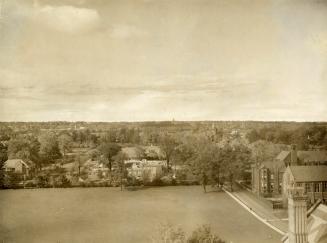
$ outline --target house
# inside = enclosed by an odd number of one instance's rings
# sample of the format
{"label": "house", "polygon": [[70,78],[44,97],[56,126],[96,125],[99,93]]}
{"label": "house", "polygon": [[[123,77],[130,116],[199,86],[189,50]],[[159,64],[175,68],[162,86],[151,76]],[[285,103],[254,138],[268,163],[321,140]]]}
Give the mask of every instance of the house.
{"label": "house", "polygon": [[292,187],[288,187],[288,213],[289,225],[287,234],[280,240],[284,243],[327,243],[327,206],[320,203],[319,201],[312,206],[308,211],[307,208],[307,196],[304,191],[302,187],[290,186]]}
{"label": "house", "polygon": [[252,177],[252,191],[259,196],[263,196],[268,197],[273,196],[278,197],[282,195],[282,189],[283,175],[285,171],[288,166],[316,166],[327,165],[327,151],[297,151],[296,145],[291,145],[291,151],[282,151],[278,154],[274,160],[270,161],[265,161],[252,165],[251,171]]}
{"label": "house", "polygon": [[15,173],[22,175],[29,176],[30,174],[31,168],[31,164],[26,162],[21,159],[9,159],[6,161],[5,162],[3,167],[6,172],[10,172]]}
{"label": "house", "polygon": [[284,206],[286,206],[288,196],[288,188],[292,186],[303,188],[305,194],[307,195],[309,204],[313,204],[319,199],[323,201],[323,202],[327,202],[327,165],[313,166],[294,166],[292,165],[287,167],[283,176],[283,192]]}
{"label": "house", "polygon": [[144,159],[142,160],[126,160],[125,162],[125,166],[129,176],[132,176],[138,179],[142,180],[146,179],[152,182],[155,178],[160,177],[163,175],[163,169],[166,165],[166,161],[156,160],[148,160]]}
{"label": "house", "polygon": [[109,173],[109,168],[107,168],[104,164],[99,162],[100,161],[95,161],[90,159],[84,163],[82,167],[82,170],[88,173],[88,178],[92,181],[107,177]]}

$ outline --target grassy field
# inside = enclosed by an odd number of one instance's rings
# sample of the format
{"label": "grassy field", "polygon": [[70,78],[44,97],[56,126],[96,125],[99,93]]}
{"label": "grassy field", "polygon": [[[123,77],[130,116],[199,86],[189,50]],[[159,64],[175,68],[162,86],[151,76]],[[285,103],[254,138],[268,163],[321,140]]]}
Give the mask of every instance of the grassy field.
{"label": "grassy field", "polygon": [[11,190],[0,191],[0,242],[32,243],[91,243],[114,242],[151,242],[150,237],[154,235],[160,223],[170,223],[182,227],[187,233],[201,224],[211,224],[213,231],[228,242],[239,243],[279,243],[281,236],[255,218],[240,206],[224,192],[214,192],[204,194],[200,187],[196,186],[189,187],[173,187],[151,188],[134,191],[119,191],[119,188],[87,188],[53,189]]}

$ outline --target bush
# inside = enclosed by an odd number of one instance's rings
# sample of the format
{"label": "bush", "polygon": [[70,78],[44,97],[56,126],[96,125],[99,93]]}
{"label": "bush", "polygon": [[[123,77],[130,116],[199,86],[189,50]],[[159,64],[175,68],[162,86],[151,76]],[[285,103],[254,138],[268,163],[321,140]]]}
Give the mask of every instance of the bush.
{"label": "bush", "polygon": [[9,172],[5,174],[4,179],[4,188],[8,188],[15,189],[20,187],[19,183],[21,182],[21,178],[20,175],[19,175],[15,173],[11,173]]}
{"label": "bush", "polygon": [[124,185],[129,186],[140,186],[142,185],[142,181],[134,176],[128,176],[126,182],[126,184]]}
{"label": "bush", "polygon": [[151,186],[163,186],[164,184],[161,179],[160,177],[156,177],[148,184]]}
{"label": "bush", "polygon": [[194,230],[191,236],[187,239],[187,243],[226,243],[217,236],[211,232],[211,227],[208,225],[203,225]]}
{"label": "bush", "polygon": [[167,175],[160,178],[162,179],[160,179],[163,185],[176,185],[177,183],[176,179],[172,176],[174,175],[169,174],[171,175]]}
{"label": "bush", "polygon": [[211,232],[211,227],[208,225],[203,225],[194,230],[191,235],[187,238],[186,239],[185,232],[179,227],[174,227],[170,224],[161,224],[159,227],[157,234],[153,237],[152,238],[152,242],[159,243],[226,243],[226,242],[222,240],[217,236]]}
{"label": "bush", "polygon": [[152,236],[152,242],[155,243],[185,243],[185,235],[184,231],[180,228],[175,228],[170,224],[161,224],[158,229],[157,236],[156,234],[153,238]]}
{"label": "bush", "polygon": [[63,175],[59,177],[58,183],[59,184],[55,185],[61,188],[64,188],[71,187],[71,183],[67,178],[65,175]]}
{"label": "bush", "polygon": [[25,186],[31,187],[35,186],[36,185],[37,186],[43,188],[49,187],[50,185],[49,186],[49,181],[47,177],[45,176],[40,175],[40,176],[37,177],[35,181],[35,184],[34,186],[32,182],[31,185],[26,184]]}

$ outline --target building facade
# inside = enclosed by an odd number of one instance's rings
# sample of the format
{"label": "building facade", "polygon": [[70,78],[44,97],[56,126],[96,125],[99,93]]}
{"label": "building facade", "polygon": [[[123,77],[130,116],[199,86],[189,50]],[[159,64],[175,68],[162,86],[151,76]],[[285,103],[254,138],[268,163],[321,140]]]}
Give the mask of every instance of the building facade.
{"label": "building facade", "polygon": [[14,173],[21,175],[29,176],[30,175],[31,167],[29,164],[21,159],[10,159],[6,161],[5,162],[3,167],[5,171],[5,172]]}
{"label": "building facade", "polygon": [[286,207],[288,196],[289,198],[288,192],[288,188],[294,186],[300,188],[302,188],[304,192],[308,198],[308,204],[310,205],[314,204],[318,199],[325,203],[327,202],[327,165],[315,166],[294,166],[290,165],[292,166],[288,166],[283,176],[283,198],[284,204]]}
{"label": "building facade", "polygon": [[327,165],[327,151],[297,151],[296,146],[292,145],[290,151],[281,151],[276,158],[272,161],[265,161],[252,165],[252,191],[259,196],[267,197],[271,197],[273,196],[277,197],[282,196],[283,192],[283,176],[286,170],[290,166],[318,166],[318,167]]}

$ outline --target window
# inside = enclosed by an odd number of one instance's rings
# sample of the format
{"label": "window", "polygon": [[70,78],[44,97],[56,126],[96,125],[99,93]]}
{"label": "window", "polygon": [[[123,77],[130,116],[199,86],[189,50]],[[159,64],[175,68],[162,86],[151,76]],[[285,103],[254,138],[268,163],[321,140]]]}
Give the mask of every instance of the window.
{"label": "window", "polygon": [[311,192],[311,184],[309,183],[305,183],[305,191],[307,192]]}
{"label": "window", "polygon": [[15,170],[15,168],[6,168],[6,171],[10,172],[14,172]]}
{"label": "window", "polygon": [[322,190],[323,192],[327,192],[327,182],[323,182],[322,185]]}
{"label": "window", "polygon": [[319,192],[320,191],[319,184],[320,183],[315,183],[314,186],[314,192]]}

